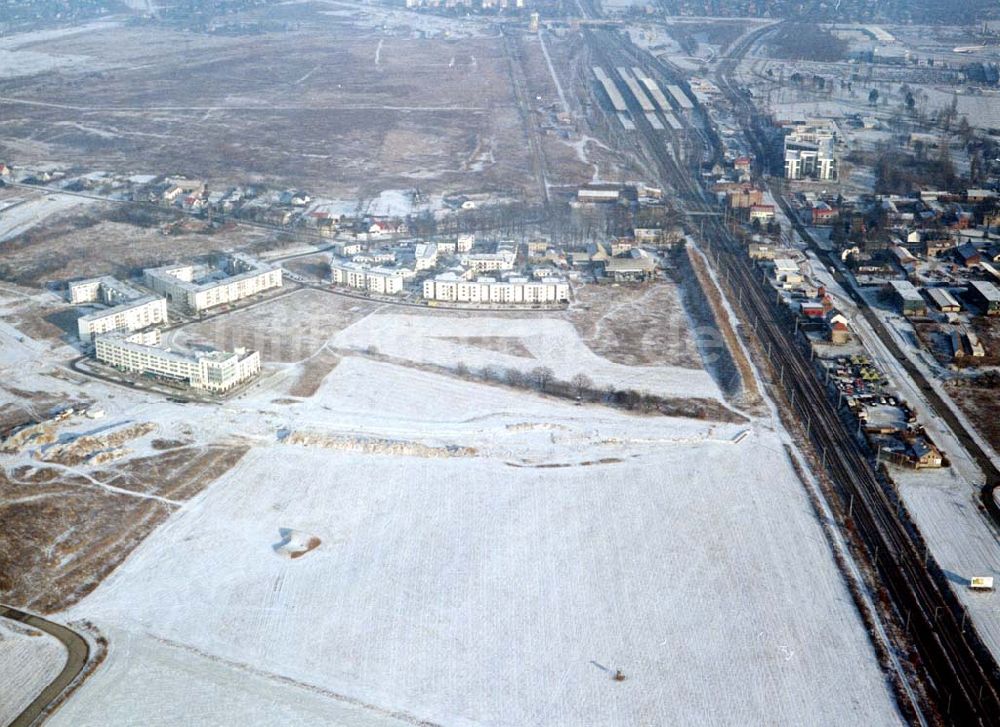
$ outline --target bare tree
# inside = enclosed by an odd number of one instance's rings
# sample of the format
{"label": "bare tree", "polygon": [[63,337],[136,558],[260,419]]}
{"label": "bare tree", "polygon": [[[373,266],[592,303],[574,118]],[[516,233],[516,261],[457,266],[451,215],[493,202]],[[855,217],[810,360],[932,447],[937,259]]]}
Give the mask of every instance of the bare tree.
{"label": "bare tree", "polygon": [[530,373],[530,380],[540,391],[544,392],[551,383],[554,377],[554,373],[550,368],[542,366],[532,369]]}
{"label": "bare tree", "polygon": [[506,371],[506,379],[508,384],[515,387],[523,387],[525,384],[525,376],[518,368],[508,368]]}
{"label": "bare tree", "polygon": [[463,378],[468,378],[470,373],[468,366],[465,362],[460,361],[456,364],[455,371],[457,375]]}
{"label": "bare tree", "polygon": [[584,393],[593,389],[593,381],[586,375],[582,373],[578,373],[572,378],[571,382],[577,398],[582,398]]}

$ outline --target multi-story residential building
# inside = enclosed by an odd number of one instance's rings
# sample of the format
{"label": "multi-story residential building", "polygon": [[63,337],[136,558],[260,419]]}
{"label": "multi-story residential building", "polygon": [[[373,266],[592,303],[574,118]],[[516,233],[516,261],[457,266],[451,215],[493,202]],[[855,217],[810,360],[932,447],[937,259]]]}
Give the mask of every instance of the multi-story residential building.
{"label": "multi-story residential building", "polygon": [[260,371],[260,352],[241,349],[230,352],[184,353],[160,348],[160,333],[158,328],[145,332],[129,333],[119,332],[102,335],[95,340],[95,353],[98,360],[125,372],[145,375],[185,384],[192,387],[218,393],[226,392],[258,375]]}
{"label": "multi-story residential building", "polygon": [[428,300],[467,303],[529,304],[565,302],[569,300],[569,284],[561,278],[549,277],[534,281],[524,277],[512,277],[502,281],[486,277],[482,277],[473,281],[467,280],[453,273],[445,273],[423,283],[423,297]]}
{"label": "multi-story residential building", "polygon": [[168,320],[166,301],[161,297],[145,295],[129,284],[108,276],[71,283],[69,287],[69,300],[75,304],[99,303],[110,307],[80,317],[77,322],[79,339],[84,342],[91,342],[96,336],[115,331],[135,331],[155,325],[165,324]]}
{"label": "multi-story residential building", "polygon": [[429,269],[436,265],[439,253],[437,244],[431,243],[420,243],[415,246],[414,253],[414,270],[419,271]]}
{"label": "multi-story residential building", "polygon": [[[199,312],[224,304],[234,302],[282,285],[282,271],[280,267],[260,262],[244,254],[231,254],[226,256],[221,265],[217,268],[185,264],[165,266],[144,271],[144,283],[153,290],[165,296],[167,301],[182,305],[192,312]],[[221,271],[227,275],[220,279],[217,274]]]}
{"label": "multi-story residential building", "polygon": [[336,284],[380,294],[395,294],[402,291],[404,282],[404,274],[399,270],[383,268],[370,268],[351,262],[331,264],[331,281]]}
{"label": "multi-story residential building", "polygon": [[135,331],[155,325],[162,325],[168,322],[168,314],[166,300],[156,296],[145,296],[126,303],[83,316],[77,320],[79,339],[84,342],[91,342],[99,335],[119,331]]}
{"label": "multi-story residential building", "polygon": [[495,253],[465,254],[460,257],[460,264],[476,274],[508,270],[513,269],[516,253],[513,249],[505,248],[499,250]]}
{"label": "multi-story residential building", "polygon": [[144,296],[144,294],[130,284],[109,276],[100,277],[69,283],[69,298],[71,303],[77,305],[91,303],[99,303],[109,306],[115,306]]}
{"label": "multi-story residential building", "polygon": [[837,178],[838,167],[835,152],[836,134],[832,127],[824,124],[795,126],[784,139],[785,177],[792,180],[810,178],[821,180],[833,180]]}

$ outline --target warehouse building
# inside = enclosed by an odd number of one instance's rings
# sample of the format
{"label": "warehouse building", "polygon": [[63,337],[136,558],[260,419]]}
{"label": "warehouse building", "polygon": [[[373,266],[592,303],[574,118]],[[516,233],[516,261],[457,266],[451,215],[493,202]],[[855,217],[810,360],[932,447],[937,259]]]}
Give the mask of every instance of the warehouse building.
{"label": "warehouse building", "polygon": [[927,305],[925,300],[916,287],[908,281],[904,280],[891,280],[889,284],[893,299],[900,308],[901,312],[906,316],[923,316],[927,314]]}
{"label": "warehouse building", "polygon": [[204,353],[183,353],[160,348],[160,332],[158,328],[145,332],[117,332],[99,336],[95,341],[96,359],[121,371],[153,377],[216,393],[225,393],[260,374],[260,352],[240,349],[230,352],[215,351]]}
{"label": "warehouse building", "polygon": [[280,267],[260,262],[244,254],[226,255],[218,267],[191,265],[187,264],[166,266],[144,270],[144,285],[166,297],[168,302],[181,305],[191,312],[200,312],[227,303],[232,303],[282,285],[282,271]]}
{"label": "warehouse building", "polygon": [[993,316],[1000,315],[1000,292],[994,284],[986,281],[970,281],[966,291],[967,297],[980,307],[986,315]]}
{"label": "warehouse building", "polygon": [[956,313],[961,311],[961,305],[947,289],[941,288],[927,288],[926,291],[932,302],[940,311],[947,313]]}

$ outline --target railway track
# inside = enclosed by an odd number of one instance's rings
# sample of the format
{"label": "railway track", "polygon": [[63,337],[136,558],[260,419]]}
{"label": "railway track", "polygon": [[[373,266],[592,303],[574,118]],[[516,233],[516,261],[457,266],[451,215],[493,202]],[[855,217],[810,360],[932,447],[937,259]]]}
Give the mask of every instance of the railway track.
{"label": "railway track", "polygon": [[[713,258],[717,270],[732,290],[739,290],[743,315],[749,320],[760,343],[769,353],[770,363],[795,416],[829,475],[841,512],[849,513],[849,527],[867,551],[867,564],[891,601],[897,626],[907,633],[933,705],[915,705],[918,715],[934,710],[946,721],[958,724],[994,724],[1000,714],[1000,677],[995,660],[979,638],[940,568],[933,560],[890,484],[878,476],[870,451],[847,429],[795,331],[785,308],[776,301],[774,291],[716,217],[702,190],[687,171],[679,166],[641,114],[635,113],[637,129],[635,143],[653,159],[663,181],[672,184],[686,210],[704,220],[704,243]],[[586,36],[597,57],[610,66],[634,62],[647,66],[616,33],[587,29]],[[753,112],[745,96],[734,87],[726,74],[769,27],[743,38],[722,62],[721,89],[750,118]]]}

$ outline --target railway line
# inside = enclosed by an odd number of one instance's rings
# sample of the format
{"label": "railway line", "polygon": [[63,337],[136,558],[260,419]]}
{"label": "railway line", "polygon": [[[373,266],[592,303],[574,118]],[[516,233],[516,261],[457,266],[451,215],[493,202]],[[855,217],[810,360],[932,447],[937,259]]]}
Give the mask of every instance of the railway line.
{"label": "railway line", "polygon": [[[740,307],[768,355],[781,389],[833,483],[832,492],[842,513],[847,513],[846,526],[865,547],[867,564],[891,601],[897,626],[908,635],[932,705],[914,704],[917,719],[934,709],[945,721],[963,724],[995,724],[1000,714],[1000,678],[995,661],[979,638],[941,569],[936,565],[890,484],[878,475],[867,447],[846,427],[783,308],[775,300],[773,291],[716,216],[698,183],[677,162],[642,115],[636,112],[635,144],[654,161],[662,179],[676,188],[681,206],[704,221],[704,243],[726,285],[739,292]],[[649,64],[648,59],[638,57],[621,37],[609,31],[589,30],[584,32],[595,55],[608,66]],[[734,104],[752,118],[752,106],[727,77],[738,60],[770,27],[744,37],[721,63],[720,86]],[[706,135],[697,135],[703,144],[709,143]]]}

